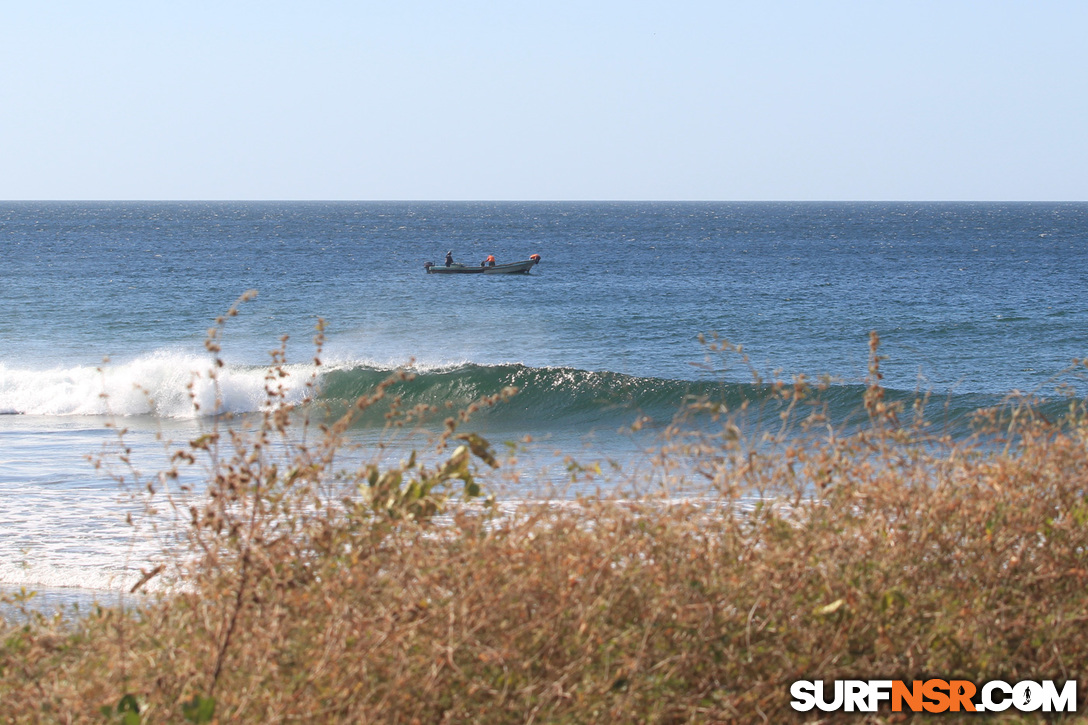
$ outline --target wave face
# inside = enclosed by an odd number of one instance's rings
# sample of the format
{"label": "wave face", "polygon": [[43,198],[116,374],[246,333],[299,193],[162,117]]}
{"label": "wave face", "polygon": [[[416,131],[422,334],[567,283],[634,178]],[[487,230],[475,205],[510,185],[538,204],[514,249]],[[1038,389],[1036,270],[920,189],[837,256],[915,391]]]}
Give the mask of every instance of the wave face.
{"label": "wave face", "polygon": [[[652,416],[672,415],[687,398],[704,394],[711,386],[705,383],[626,375],[609,372],[595,372],[566,367],[536,368],[520,364],[480,365],[470,364],[414,372],[414,378],[393,387],[393,393],[401,397],[403,408],[424,404],[444,408],[449,404],[456,410],[510,387],[517,387],[518,393],[509,401],[481,412],[488,421],[509,425],[525,424],[532,427],[550,427],[558,425],[598,425],[629,424],[639,413]],[[323,378],[322,398],[331,402],[347,402],[366,394],[389,375],[390,371],[364,366],[329,371]]]}
{"label": "wave face", "polygon": [[[690,402],[710,401],[738,414],[743,408],[747,424],[779,426],[784,405],[770,384],[642,377],[604,371],[597,372],[568,367],[532,367],[520,364],[481,365],[471,363],[414,371],[414,377],[393,387],[390,394],[400,396],[402,409],[424,404],[456,410],[512,386],[519,391],[511,400],[476,414],[475,420],[505,429],[584,430],[626,427],[643,415],[659,425],[673,420]],[[332,405],[345,405],[370,392],[391,373],[390,369],[357,364],[326,371],[321,380],[321,399]],[[813,406],[826,409],[834,423],[848,425],[864,418],[865,384],[838,384],[813,393],[799,411],[802,416]],[[1003,403],[1000,396],[971,393],[934,396],[927,405],[927,415],[937,423],[949,424],[963,432],[974,410]],[[384,425],[387,406],[378,404],[360,417],[359,425]],[[886,399],[901,401],[909,409],[917,394],[888,389]],[[1066,403],[1046,403],[1044,410],[1057,414]]]}

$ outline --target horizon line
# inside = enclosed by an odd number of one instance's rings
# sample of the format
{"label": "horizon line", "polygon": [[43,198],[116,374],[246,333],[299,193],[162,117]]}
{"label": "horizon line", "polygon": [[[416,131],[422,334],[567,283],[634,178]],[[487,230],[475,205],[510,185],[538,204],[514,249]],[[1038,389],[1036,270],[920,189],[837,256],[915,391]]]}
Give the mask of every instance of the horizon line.
{"label": "horizon line", "polygon": [[1031,204],[1088,203],[1088,199],[897,199],[889,198],[859,199],[634,199],[547,199],[543,198],[505,199],[443,199],[421,198],[417,199],[399,198],[384,199],[308,198],[126,198],[61,198],[55,199],[38,198],[34,199],[2,199],[0,204],[31,203],[328,203],[442,203],[495,204],[508,203],[603,204],[645,204],[649,203],[708,204],[862,204],[885,203],[920,204],[991,204],[998,203]]}

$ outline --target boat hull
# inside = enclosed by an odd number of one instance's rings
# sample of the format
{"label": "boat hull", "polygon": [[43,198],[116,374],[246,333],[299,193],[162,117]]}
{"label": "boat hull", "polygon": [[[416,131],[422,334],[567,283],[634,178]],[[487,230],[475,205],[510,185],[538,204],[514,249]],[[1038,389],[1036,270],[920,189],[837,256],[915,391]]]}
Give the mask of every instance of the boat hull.
{"label": "boat hull", "polygon": [[525,261],[482,268],[484,274],[527,274],[537,262],[536,260],[527,260]]}

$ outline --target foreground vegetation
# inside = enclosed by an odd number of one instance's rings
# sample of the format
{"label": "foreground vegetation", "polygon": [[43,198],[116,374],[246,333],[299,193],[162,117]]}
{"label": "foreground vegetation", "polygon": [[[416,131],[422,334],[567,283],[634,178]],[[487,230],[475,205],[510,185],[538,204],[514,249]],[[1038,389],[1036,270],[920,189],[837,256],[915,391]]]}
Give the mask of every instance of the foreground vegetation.
{"label": "foreground vegetation", "polygon": [[[864,424],[839,432],[808,401],[804,381],[779,386],[784,429],[746,433],[710,400],[692,405],[700,425],[675,424],[646,482],[686,494],[583,498],[569,504],[490,505],[477,483],[478,470],[497,464],[486,442],[447,420],[437,464],[340,468],[345,434],[357,412],[395,395],[397,376],[334,422],[310,425],[291,413],[276,364],[268,375],[269,407],[260,425],[247,430],[223,421],[172,454],[171,468],[155,479],[125,478],[146,488],[149,504],[182,516],[185,548],[146,576],[170,582],[165,595],[124,608],[101,608],[75,619],[27,614],[0,631],[0,706],[7,721],[158,722],[779,722],[817,718],[792,712],[788,687],[793,680],[853,678],[1084,679],[1088,653],[1088,423],[1076,403],[1062,424],[1044,420],[1026,401],[983,414],[984,439],[952,441],[927,426],[921,402],[912,410],[884,402],[875,337]],[[196,466],[208,490],[189,491],[184,481]],[[400,411],[394,400],[391,415],[414,418],[430,410]]]}

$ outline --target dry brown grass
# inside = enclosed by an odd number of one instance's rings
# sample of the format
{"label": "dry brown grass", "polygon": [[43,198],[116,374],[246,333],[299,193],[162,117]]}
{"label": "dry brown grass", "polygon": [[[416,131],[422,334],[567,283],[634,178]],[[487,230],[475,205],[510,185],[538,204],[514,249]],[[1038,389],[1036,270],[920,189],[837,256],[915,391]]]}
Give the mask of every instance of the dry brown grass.
{"label": "dry brown grass", "polygon": [[[337,459],[351,415],[305,434],[280,389],[276,364],[268,375],[271,406],[259,427],[241,432],[225,421],[175,454],[174,465],[205,465],[206,494],[155,491],[187,515],[188,554],[162,573],[178,579],[169,597],[126,610],[105,607],[73,621],[29,615],[26,625],[5,625],[0,653],[0,706],[7,721],[252,722],[777,722],[809,719],[790,710],[789,684],[796,679],[956,677],[970,680],[1083,679],[1088,647],[1088,422],[1077,410],[1060,424],[1045,420],[1025,404],[1008,408],[985,442],[952,441],[883,398],[875,337],[865,424],[847,433],[831,429],[817,413],[787,435],[746,435],[723,416],[719,428],[676,428],[662,450],[667,462],[703,480],[700,497],[582,498],[568,505],[525,503],[504,512],[480,503],[472,460],[492,462],[485,442],[448,424],[440,463],[337,473]],[[803,383],[779,386],[787,420],[803,408],[809,390]],[[396,379],[373,396],[394,395]],[[171,469],[157,483],[176,480]],[[887,711],[869,721],[893,720]]]}

